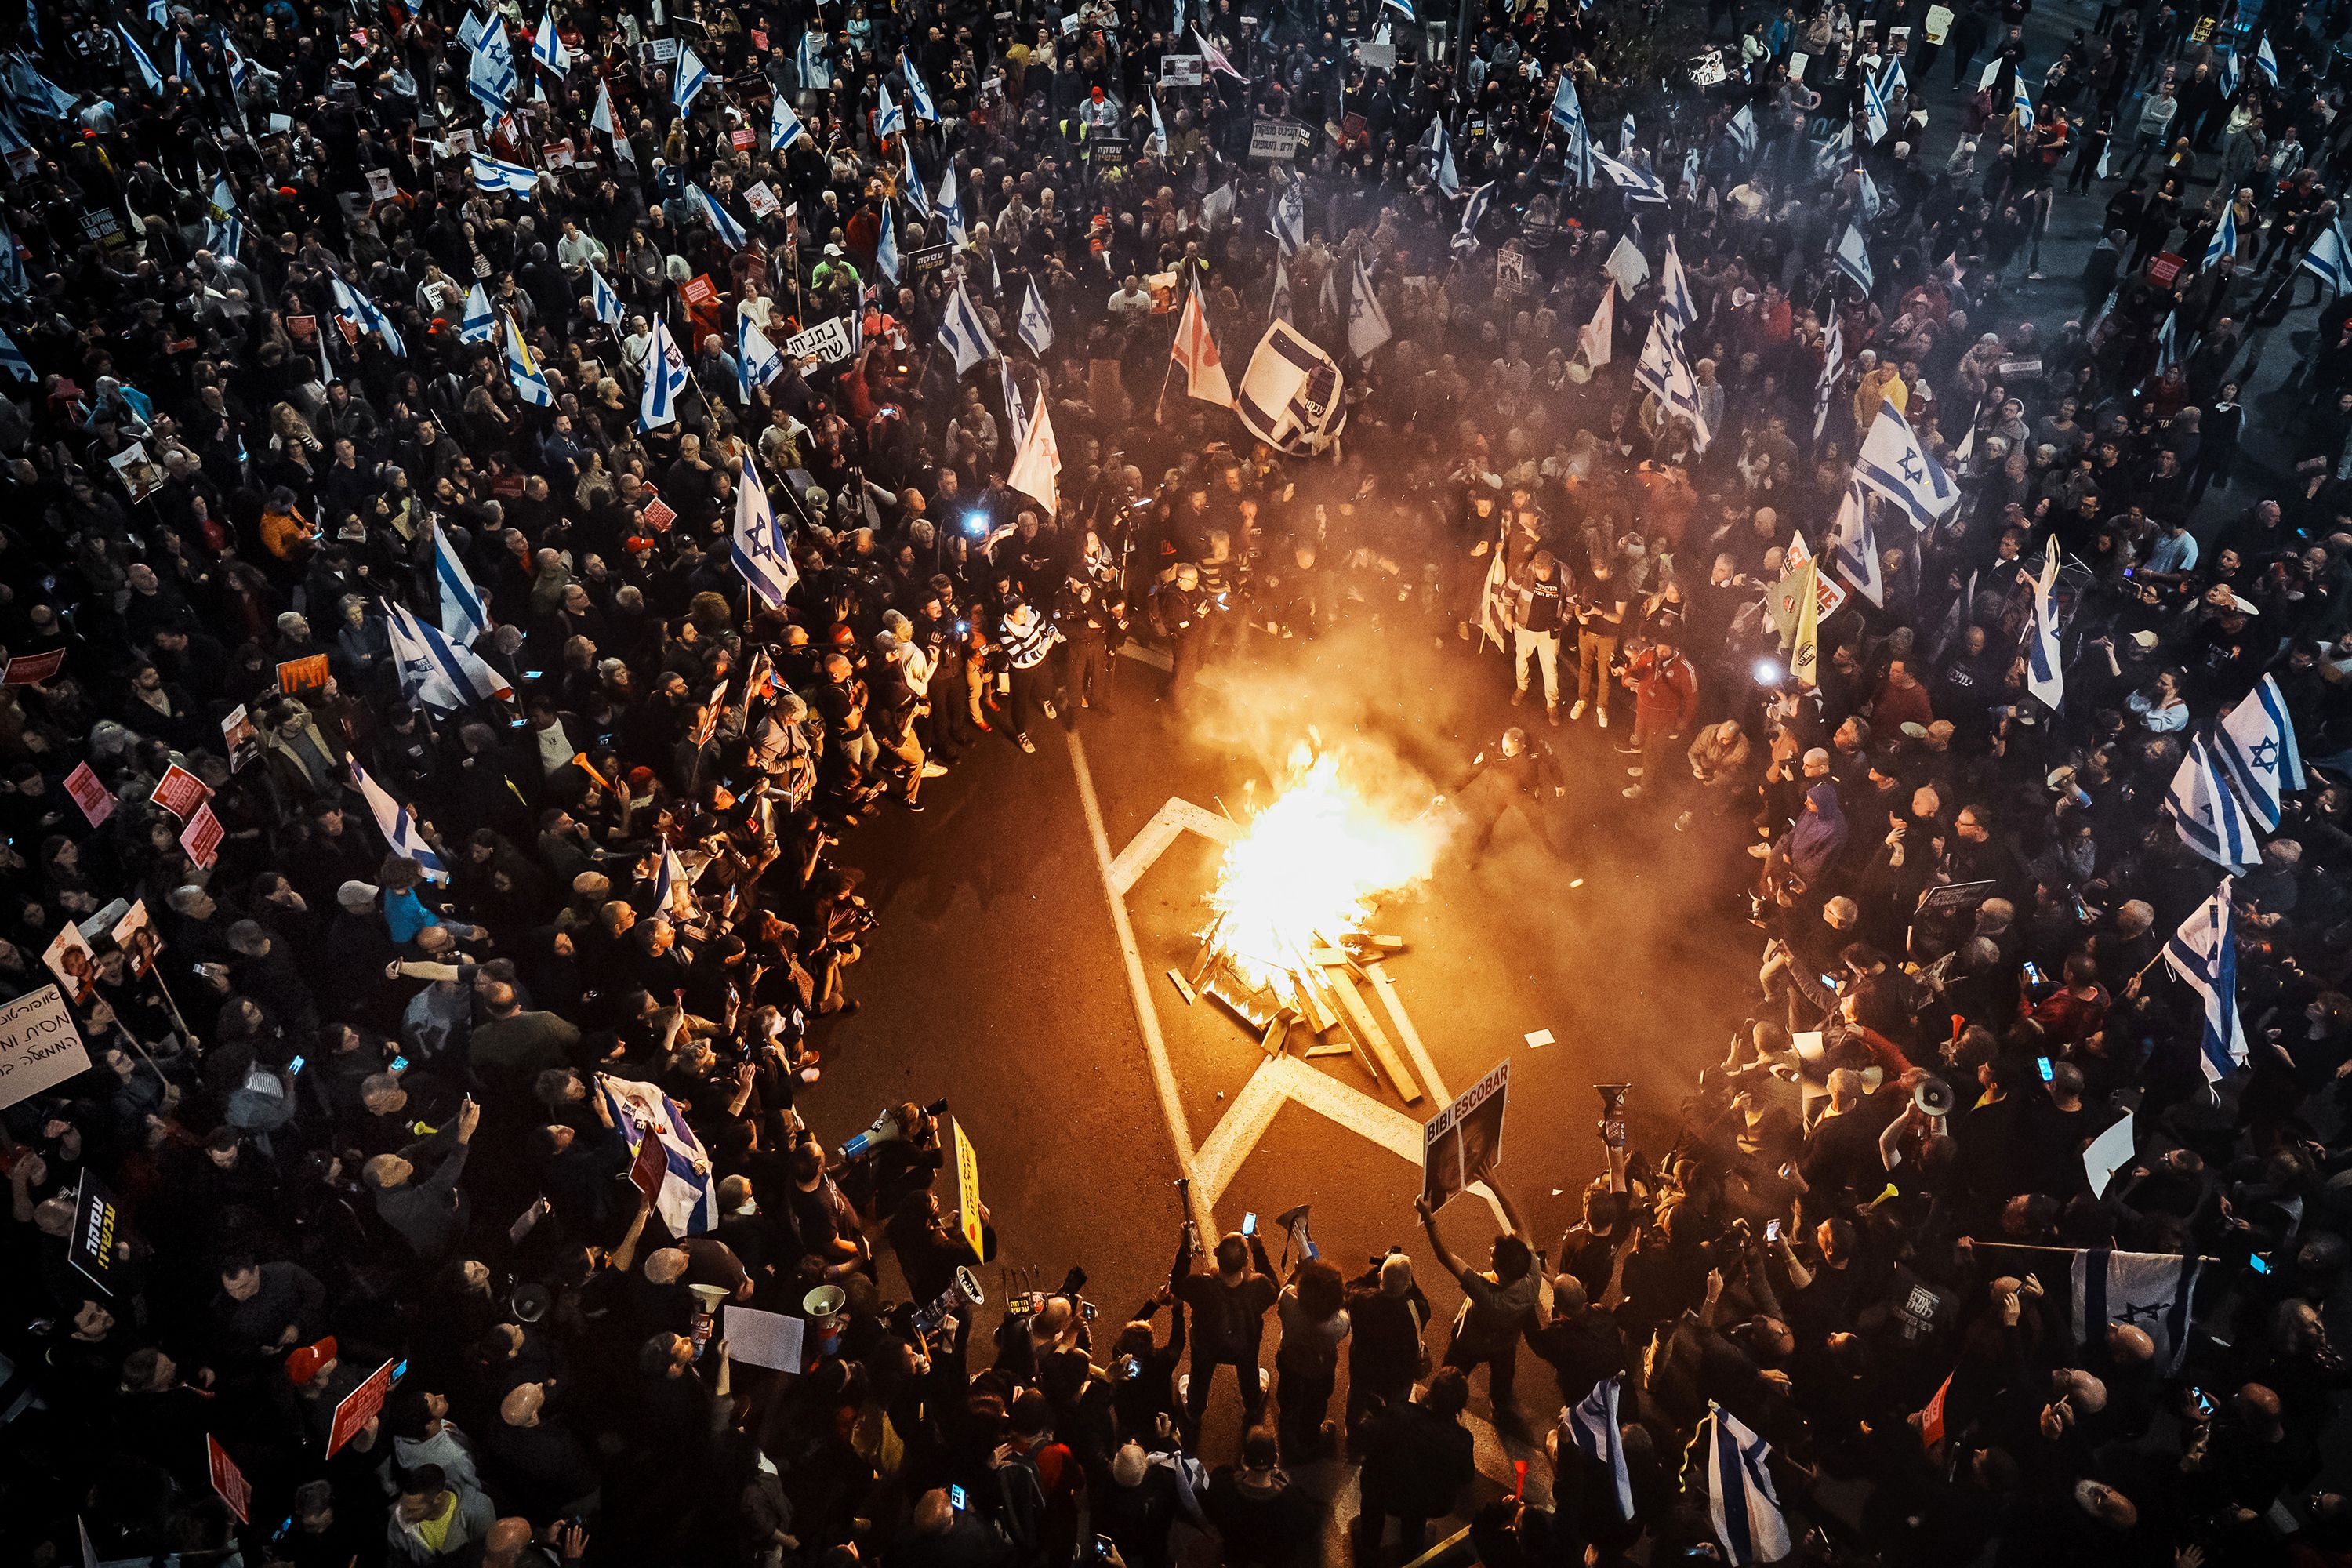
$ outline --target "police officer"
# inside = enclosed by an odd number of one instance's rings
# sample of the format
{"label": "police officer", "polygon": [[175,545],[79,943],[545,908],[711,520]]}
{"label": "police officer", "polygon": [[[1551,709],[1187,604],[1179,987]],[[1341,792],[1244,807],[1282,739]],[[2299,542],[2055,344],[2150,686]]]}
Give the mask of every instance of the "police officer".
{"label": "police officer", "polygon": [[1180,709],[1186,700],[1206,652],[1213,603],[1202,584],[1199,568],[1190,561],[1179,561],[1169,579],[1156,585],[1151,592],[1150,618],[1156,629],[1168,639],[1172,663],[1170,698]]}
{"label": "police officer", "polygon": [[1564,780],[1559,763],[1548,746],[1531,742],[1523,728],[1507,729],[1496,746],[1477,754],[1456,794],[1462,808],[1474,825],[1468,857],[1474,865],[1481,858],[1503,816],[1516,806],[1543,847],[1556,858],[1563,852],[1550,824],[1548,804],[1564,795]]}

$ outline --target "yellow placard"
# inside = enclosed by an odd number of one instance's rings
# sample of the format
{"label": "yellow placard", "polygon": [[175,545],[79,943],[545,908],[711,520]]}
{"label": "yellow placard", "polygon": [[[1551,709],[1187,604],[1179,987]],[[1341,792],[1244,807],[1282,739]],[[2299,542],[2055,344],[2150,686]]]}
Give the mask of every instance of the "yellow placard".
{"label": "yellow placard", "polygon": [[951,1123],[954,1133],[959,1215],[961,1230],[976,1258],[985,1258],[976,1151],[962,1129],[960,1119]]}

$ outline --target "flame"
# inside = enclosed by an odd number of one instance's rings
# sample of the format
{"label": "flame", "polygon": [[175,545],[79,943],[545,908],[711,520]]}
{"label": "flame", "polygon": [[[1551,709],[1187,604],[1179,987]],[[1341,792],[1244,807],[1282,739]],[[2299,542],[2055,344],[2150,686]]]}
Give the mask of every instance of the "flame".
{"label": "flame", "polygon": [[1391,817],[1348,784],[1339,755],[1301,742],[1291,754],[1288,781],[1228,847],[1209,903],[1217,915],[1205,938],[1245,983],[1291,999],[1295,976],[1311,969],[1310,950],[1367,930],[1379,899],[1429,877],[1441,835],[1426,816]]}

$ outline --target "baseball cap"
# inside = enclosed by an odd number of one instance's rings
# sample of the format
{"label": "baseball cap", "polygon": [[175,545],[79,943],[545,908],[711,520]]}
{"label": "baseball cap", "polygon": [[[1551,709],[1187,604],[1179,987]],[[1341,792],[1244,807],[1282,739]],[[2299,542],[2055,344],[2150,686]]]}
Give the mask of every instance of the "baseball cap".
{"label": "baseball cap", "polygon": [[2158,634],[2151,630],[2141,630],[2131,634],[2131,641],[2143,650],[2153,649],[2157,645],[2158,640]]}
{"label": "baseball cap", "polygon": [[351,879],[341,883],[336,892],[337,902],[341,907],[356,912],[371,909],[380,892],[379,886],[362,880]]}
{"label": "baseball cap", "polygon": [[286,1374],[289,1383],[298,1386],[308,1384],[315,1377],[321,1367],[337,1359],[339,1347],[334,1336],[327,1336],[312,1344],[298,1347],[289,1354],[285,1363]]}

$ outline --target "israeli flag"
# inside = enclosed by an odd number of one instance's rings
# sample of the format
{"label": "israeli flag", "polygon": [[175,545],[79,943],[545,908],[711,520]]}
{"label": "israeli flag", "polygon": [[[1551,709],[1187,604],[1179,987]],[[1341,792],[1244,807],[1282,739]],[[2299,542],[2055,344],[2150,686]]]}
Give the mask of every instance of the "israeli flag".
{"label": "israeli flag", "polygon": [[1866,244],[1858,227],[1850,223],[1837,247],[1835,258],[1838,270],[1852,280],[1868,296],[1874,289],[1874,278]]}
{"label": "israeli flag", "polygon": [[617,142],[621,140],[608,84],[600,79],[598,85],[598,96],[592,110],[591,128],[614,139]]}
{"label": "israeli flag", "polygon": [[226,61],[233,97],[243,93],[251,78],[252,68],[247,58],[224,34],[222,40],[224,55]]}
{"label": "israeli flag", "polygon": [[1743,163],[1752,159],[1757,149],[1759,133],[1752,107],[1744,102],[1727,126],[1727,135],[1738,150]]}
{"label": "israeli flag", "polygon": [[36,384],[39,379],[24,353],[5,330],[0,330],[0,369],[15,379],[28,384]]}
{"label": "israeli flag", "polygon": [[489,14],[478,10],[470,10],[457,26],[457,36],[461,46],[470,53],[479,49],[491,24]]}
{"label": "israeli flag", "polygon": [[1595,148],[1591,154],[1594,166],[1617,187],[1623,190],[1635,201],[1664,205],[1669,197],[1661,182],[1653,175],[1624,163]]}
{"label": "israeli flag", "polygon": [[2170,783],[2164,803],[2181,839],[2200,855],[2233,872],[2252,869],[2261,862],[2254,826],[2231,788],[2217,760],[2201,735],[2191,739],[2187,753]]}
{"label": "israeli flag", "polygon": [[558,36],[553,17],[553,8],[551,3],[534,37],[531,50],[532,58],[550,69],[560,75],[567,74],[570,63],[569,52]]}
{"label": "israeli flag", "polygon": [[922,216],[928,219],[934,216],[928,195],[925,191],[912,151],[913,138],[902,136],[899,140],[904,165],[904,195],[910,199]]}
{"label": "israeli flag", "polygon": [[1853,140],[1851,124],[1841,123],[1838,130],[1816,150],[1814,157],[1815,174],[1819,179],[1834,179],[1853,159]]}
{"label": "israeli flag", "polygon": [[786,368],[781,353],[752,317],[738,312],[738,356],[739,376],[742,379],[743,402],[750,403],[750,388],[769,384],[782,375]]}
{"label": "israeli flag", "polygon": [[1170,141],[1156,94],[1148,92],[1147,97],[1150,109],[1152,128],[1149,150],[1153,154],[1163,157],[1169,155]]}
{"label": "israeli flag", "polygon": [[471,154],[472,178],[478,189],[489,192],[504,192],[529,195],[533,192],[540,177],[538,172],[522,165],[475,153]]}
{"label": "israeli flag", "polygon": [[1661,299],[1659,306],[1660,311],[1669,317],[1674,330],[1679,333],[1695,326],[1698,318],[1697,307],[1691,293],[1675,239],[1670,234],[1666,240],[1664,261],[1660,272]]}
{"label": "israeli flag", "polygon": [[2268,675],[2224,717],[2211,736],[2213,749],[2224,764],[2248,814],[2267,831],[2276,831],[2282,817],[2284,794],[2306,787],[2296,733],[2281,689],[2273,676]]}
{"label": "israeli flag", "polygon": [[415,861],[425,876],[432,881],[446,882],[450,879],[446,865],[417,828],[413,812],[377,784],[354,756],[344,759],[355,784],[393,854]]}
{"label": "israeli flag", "polygon": [[1833,311],[1824,342],[1824,364],[1816,386],[1816,416],[1814,437],[1817,441],[1824,429],[1828,411],[1837,383],[1845,369],[1841,320]]}
{"label": "israeli flag", "polygon": [[2279,67],[2269,37],[2266,34],[2261,40],[2256,54],[2256,64],[2271,86],[2275,87],[2279,84]]}
{"label": "israeli flag", "polygon": [[1550,110],[1550,118],[1564,130],[1575,131],[1583,128],[1584,119],[1580,98],[1570,73],[1564,68],[1560,75]]}
{"label": "israeli flag", "polygon": [[910,58],[902,47],[899,53],[899,62],[907,85],[910,105],[919,119],[936,123],[940,119],[930,96]]}
{"label": "israeli flag", "polygon": [[496,336],[497,321],[484,284],[478,280],[469,290],[458,330],[461,342],[471,343],[489,342]]}
{"label": "israeli flag", "polygon": [[2216,74],[2221,89],[2225,97],[2234,96],[2238,84],[2239,69],[2236,58],[2236,52],[2232,49],[2217,46],[2216,52],[2218,57]]}
{"label": "israeli flag", "polygon": [[2334,294],[2347,292],[2347,283],[2352,283],[2352,246],[2347,246],[2339,219],[2332,222],[2315,239],[2301,264],[2301,269],[2312,273]]}
{"label": "israeli flag", "polygon": [[1016,322],[1017,335],[1041,361],[1054,342],[1054,332],[1049,310],[1032,274],[1027,279],[1026,290]]}
{"label": "israeli flag", "polygon": [[1620,141],[1620,150],[1621,153],[1631,150],[1636,144],[1636,127],[1634,115],[1629,112],[1624,115],[1621,123]]}
{"label": "israeli flag", "polygon": [[487,603],[457,553],[446,529],[436,524],[434,528],[440,625],[444,634],[459,646],[468,647],[494,626]]}
{"label": "israeli flag", "polygon": [[1878,91],[1883,101],[1890,106],[1900,107],[1906,102],[1909,89],[1907,79],[1899,57],[1889,55],[1877,81]]}
{"label": "israeli flag", "polygon": [[957,179],[951,157],[946,166],[935,204],[935,212],[944,226],[950,244],[961,247],[969,242],[958,193]]}
{"label": "israeli flag", "polygon": [[184,37],[176,34],[173,36],[175,64],[174,75],[184,82],[194,84],[195,78],[195,73],[186,49]]}
{"label": "israeli flag", "polygon": [[1874,145],[1888,135],[1889,121],[1878,85],[1865,75],[1862,82],[1865,137]]}
{"label": "israeli flag", "polygon": [[1877,543],[1869,516],[1868,491],[1858,483],[1849,483],[1829,538],[1827,554],[1835,572],[1874,605],[1884,607],[1882,572]]}
{"label": "israeli flag", "polygon": [[2186,1352],[2192,1299],[2203,1260],[2192,1255],[2128,1253],[2098,1247],[2075,1251],[2069,1268],[2073,1294],[2072,1325],[2078,1345],[2103,1340],[2110,1324],[2127,1323],[2142,1328],[2155,1343],[2152,1365],[2159,1376],[2169,1377],[2178,1370]]}
{"label": "israeli flag", "polygon": [[1471,193],[1465,206],[1458,230],[1453,240],[1453,248],[1458,251],[1472,250],[1477,247],[1475,233],[1490,209],[1496,183],[1490,181]]}
{"label": "israeli flag", "polygon": [[493,19],[473,49],[468,67],[467,90],[494,119],[508,112],[517,83],[511,51],[501,17]]}
{"label": "israeli flag", "polygon": [[1292,315],[1294,307],[1286,266],[1282,260],[1278,259],[1269,302],[1269,321],[1286,321]]}
{"label": "israeli flag", "polygon": [[877,82],[878,103],[874,117],[873,132],[877,142],[903,132],[905,129],[905,114],[890,98],[886,82]]}
{"label": "israeli flag", "polygon": [[[232,216],[208,225],[207,244],[216,254],[235,258],[240,253],[245,237],[242,217]],[[21,268],[17,268],[18,286],[12,291],[21,294],[24,290],[21,285]]]}
{"label": "israeli flag", "polygon": [[1622,1447],[1620,1410],[1622,1376],[1612,1376],[1597,1384],[1582,1403],[1562,1411],[1562,1428],[1574,1447],[1611,1471],[1619,1519],[1628,1521],[1634,1517],[1634,1503],[1628,1466]]}
{"label": "israeli flag", "polygon": [[1733,1568],[1761,1563],[1776,1563],[1790,1555],[1792,1544],[1768,1467],[1770,1446],[1733,1415],[1712,1404],[1708,1415],[1700,1422],[1691,1452],[1705,1480],[1711,1530]]}
{"label": "israeli flag", "polygon": [[1884,200],[1875,184],[1866,169],[1857,168],[1859,178],[1858,201],[1864,221],[1875,223],[1884,209]]}
{"label": "israeli flag", "polygon": [[657,861],[650,906],[650,912],[666,916],[675,916],[677,894],[683,889],[690,889],[693,879],[673,848],[664,843]]}
{"label": "israeli flag", "polygon": [[748,449],[737,484],[737,503],[730,552],[730,559],[751,587],[772,608],[781,608],[799,575],[781,532],[767,492]]}
{"label": "israeli flag", "polygon": [[1409,23],[1418,25],[1418,18],[1414,9],[1408,0],[1382,0],[1382,10],[1393,9],[1401,13]]}
{"label": "israeli flag", "polygon": [[685,1110],[655,1084],[599,1074],[596,1080],[613,1121],[630,1150],[632,1164],[653,1163],[644,1151],[649,1140],[656,1149],[662,1171],[661,1183],[653,1200],[653,1210],[671,1236],[681,1237],[712,1231],[719,1222],[717,1184],[710,1158],[688,1121]]}
{"label": "israeli flag", "polygon": [[782,153],[801,138],[812,136],[804,123],[780,90],[774,94],[772,103],[772,150]]}
{"label": "israeli flag", "polygon": [[1927,452],[1906,417],[1891,402],[1881,402],[1871,429],[1863,440],[1854,472],[1857,480],[1904,509],[1917,529],[1924,531],[1958,506],[1959,493],[1940,464]]}
{"label": "israeli flag", "polygon": [[2063,699],[2063,669],[2055,608],[2055,589],[2060,569],[2058,541],[2054,535],[2050,539],[2043,568],[2032,582],[2032,621],[2027,641],[2027,682],[2031,693],[2055,711]]}
{"label": "israeli flag", "polygon": [[2185,920],[2163,952],[2168,969],[2199,994],[2204,1004],[2200,1051],[2201,1068],[2209,1082],[2217,1082],[2247,1061],[2248,1047],[2236,1001],[2237,947],[2231,877],[2224,877],[2211,896]]}
{"label": "israeli flag", "polygon": [[239,205],[234,190],[228,182],[224,170],[216,174],[212,185],[209,201],[215,216],[221,216],[239,211]]}
{"label": "israeli flag", "polygon": [[670,341],[669,329],[657,315],[654,319],[653,341],[646,345],[646,389],[637,400],[637,427],[642,430],[656,430],[677,420],[677,395],[686,390],[686,356],[677,352],[677,344]]}
{"label": "israeli flag", "polygon": [[592,261],[586,267],[589,278],[591,307],[595,319],[617,331],[624,325],[625,318],[622,304]]}
{"label": "israeli flag", "polygon": [[894,284],[900,282],[900,257],[895,236],[895,226],[892,205],[887,199],[883,202],[881,222],[877,248],[877,261],[878,268]]}
{"label": "israeli flag", "polygon": [[688,189],[705,219],[719,241],[730,250],[740,251],[748,247],[748,237],[745,231],[699,184],[689,183]]}
{"label": "israeli flag", "polygon": [[117,30],[128,54],[151,92],[161,93],[164,85],[163,78],[153,62],[123,24],[117,22]]}
{"label": "israeli flag", "polygon": [[2013,112],[2019,125],[2030,124],[2033,119],[2034,111],[2021,72],[2013,73]]}
{"label": "israeli flag", "polygon": [[520,323],[509,319],[506,334],[506,359],[511,380],[520,397],[526,403],[541,407],[552,406],[555,401],[553,393],[525,342]]}
{"label": "israeli flag", "polygon": [[834,84],[827,56],[827,39],[822,32],[804,29],[796,48],[795,68],[802,91],[827,91]]}
{"label": "israeli flag", "polygon": [[1284,257],[1296,253],[1303,244],[1306,237],[1305,205],[1302,182],[1295,180],[1274,195],[1269,203],[1269,219],[1273,234]]}
{"label": "israeli flag", "polygon": [[696,97],[711,79],[711,74],[696,55],[690,45],[683,45],[674,72],[672,102],[680,114],[688,114]]}
{"label": "israeli flag", "polygon": [[999,363],[1007,416],[1008,432],[1016,449],[1025,437],[1029,417],[1010,359],[1000,359]]}
{"label": "israeli flag", "polygon": [[956,374],[960,377],[974,366],[996,355],[983,323],[961,280],[947,302],[940,329],[940,340],[952,352],[956,362]]}
{"label": "israeli flag", "polygon": [[364,290],[351,287],[338,278],[332,280],[336,317],[350,322],[356,331],[363,334],[372,331],[381,334],[386,347],[394,353],[404,357],[404,342],[378,305]]}
{"label": "israeli flag", "polygon": [[420,622],[409,610],[396,604],[385,603],[391,645],[396,660],[404,699],[446,713],[483,701],[503,698],[512,693],[505,682],[474,653],[453,643],[437,626]]}

